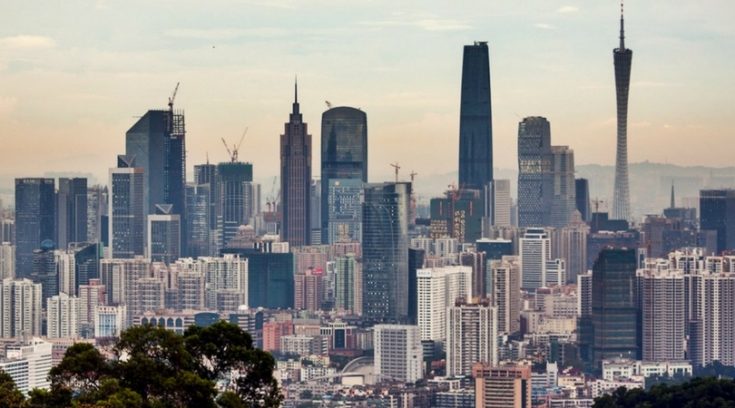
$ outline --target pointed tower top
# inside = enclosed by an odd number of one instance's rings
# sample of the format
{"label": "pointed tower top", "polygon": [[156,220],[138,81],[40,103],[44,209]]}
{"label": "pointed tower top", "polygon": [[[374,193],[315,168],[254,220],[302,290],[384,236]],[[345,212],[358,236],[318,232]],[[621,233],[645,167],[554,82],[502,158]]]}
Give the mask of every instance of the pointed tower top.
{"label": "pointed tower top", "polygon": [[297,76],[295,76],[295,90],[294,99],[295,103],[298,103],[298,89]]}
{"label": "pointed tower top", "polygon": [[618,47],[622,50],[625,49],[624,40],[624,5],[622,0],[621,0],[620,7],[621,7],[620,24],[620,38],[619,36],[620,42],[620,47]]}
{"label": "pointed tower top", "polygon": [[675,192],[673,180],[672,181],[671,188],[670,207],[670,208],[674,208],[676,207],[675,202]]}
{"label": "pointed tower top", "polygon": [[294,86],[294,101],[292,104],[292,112],[290,116],[292,122],[295,121],[300,123],[301,119],[300,108],[298,100],[298,85],[297,78],[295,75]]}

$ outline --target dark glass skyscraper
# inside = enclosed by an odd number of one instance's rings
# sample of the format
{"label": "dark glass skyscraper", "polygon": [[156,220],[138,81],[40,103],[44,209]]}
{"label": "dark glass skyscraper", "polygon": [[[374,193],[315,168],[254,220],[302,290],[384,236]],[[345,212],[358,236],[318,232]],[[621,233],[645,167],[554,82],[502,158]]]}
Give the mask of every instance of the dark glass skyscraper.
{"label": "dark glass skyscraper", "polygon": [[410,209],[411,183],[377,183],[367,185],[364,192],[362,253],[363,259],[363,314],[366,320],[388,322],[406,322],[409,316],[409,301],[407,295],[409,288],[408,216]]}
{"label": "dark glass skyscraper", "polygon": [[700,230],[716,231],[717,237],[717,252],[720,253],[727,249],[735,249],[735,190],[731,189],[723,189],[719,190],[700,190]]}
{"label": "dark glass skyscraper", "polygon": [[216,206],[217,216],[217,228],[218,232],[217,243],[218,248],[223,248],[236,234],[239,226],[249,224],[252,210],[252,191],[253,167],[251,163],[235,162],[218,163],[217,170],[217,202]]}
{"label": "dark glass skyscraper", "polygon": [[303,122],[299,108],[297,88],[295,84],[294,101],[289,119],[285,126],[284,134],[280,138],[281,168],[281,189],[282,219],[281,236],[283,240],[294,246],[309,245],[311,233],[310,219],[311,161],[312,148],[311,137],[307,131],[307,124]]}
{"label": "dark glass skyscraper", "polygon": [[110,169],[110,192],[108,217],[109,215],[109,240],[110,254],[112,258],[133,258],[138,255],[144,256],[146,216],[144,212],[144,194],[145,174],[142,168],[136,167],[137,163],[134,159],[124,156],[118,156],[118,167]]}
{"label": "dark glass skyscraper", "polygon": [[589,181],[585,178],[579,178],[575,180],[575,194],[576,208],[580,213],[583,221],[589,222],[591,218],[591,211],[589,191]]}
{"label": "dark glass skyscraper", "polygon": [[640,336],[638,320],[638,306],[636,272],[638,263],[635,249],[604,249],[600,253],[593,267],[592,282],[592,326],[594,334],[593,349],[593,360],[597,368],[603,359],[617,357],[629,358],[635,360],[639,358]]}
{"label": "dark glass skyscraper", "polygon": [[87,241],[87,178],[60,178],[57,195],[57,238],[56,242],[58,249],[66,249],[69,243]]}
{"label": "dark glass skyscraper", "polygon": [[56,239],[55,222],[55,184],[54,179],[46,178],[20,178],[15,180],[16,242],[16,277],[25,278],[29,276],[33,269],[33,251],[40,248],[42,242],[46,240],[52,240]]}
{"label": "dark glass skyscraper", "polygon": [[625,48],[624,39],[624,22],[621,5],[619,48],[614,49],[613,53],[614,59],[617,111],[617,146],[614,189],[612,218],[630,220],[630,204],[628,170],[627,141],[627,127],[628,105],[632,57],[632,50]]}
{"label": "dark glass skyscraper", "polygon": [[367,119],[365,112],[351,107],[335,107],[324,112],[322,116],[321,155],[321,207],[322,239],[323,243],[328,243],[329,231],[329,218],[330,210],[328,202],[330,179],[357,179],[367,183],[368,170]]}
{"label": "dark glass skyscraper", "polygon": [[526,117],[519,123],[518,138],[518,161],[519,165],[518,182],[518,227],[538,227],[551,225],[551,211],[554,194],[554,177],[552,169],[552,154],[550,130],[550,125],[546,118],[540,117]]}
{"label": "dark glass skyscraper", "polygon": [[474,44],[464,46],[462,75],[460,117],[459,164],[459,182],[460,188],[481,190],[493,180],[492,123],[489,60],[489,54],[487,42],[475,42]]}

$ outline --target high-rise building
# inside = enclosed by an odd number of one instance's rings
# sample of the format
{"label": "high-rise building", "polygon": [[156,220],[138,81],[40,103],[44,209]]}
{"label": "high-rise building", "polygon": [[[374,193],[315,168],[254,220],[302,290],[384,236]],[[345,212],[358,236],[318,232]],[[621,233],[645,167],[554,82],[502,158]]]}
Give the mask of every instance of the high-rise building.
{"label": "high-rise building", "polygon": [[[184,279],[191,284],[184,287],[179,287],[180,295],[178,301],[193,305],[199,302],[200,291],[204,290],[204,306],[211,310],[217,310],[217,294],[227,291],[237,296],[238,305],[248,305],[248,295],[249,261],[235,254],[225,254],[221,257],[202,257],[195,259],[189,258],[177,260],[173,266],[176,270],[181,284]],[[203,289],[197,289],[193,287],[197,282],[201,283]]]}
{"label": "high-rise building", "polygon": [[33,251],[39,248],[43,240],[56,240],[55,221],[55,186],[54,179],[44,178],[20,178],[15,180],[16,265],[16,276],[22,278],[27,277],[31,274],[33,266]]}
{"label": "high-rise building", "polygon": [[127,305],[125,324],[133,322],[134,305],[136,301],[137,280],[151,277],[151,264],[150,260],[140,257],[132,259],[103,259],[100,263],[100,276],[101,282],[105,287],[106,297],[105,304],[110,305]]}
{"label": "high-rise building", "polygon": [[294,276],[295,280],[294,285],[294,292],[295,296],[294,303],[294,308],[298,310],[303,310],[316,311],[321,310],[324,294],[325,285],[324,278],[324,270],[310,268],[302,272],[296,272]]}
{"label": "high-rise building", "polygon": [[46,306],[46,299],[59,293],[59,277],[54,252],[55,249],[53,240],[46,240],[41,243],[40,248],[33,251],[33,264],[32,271],[29,277],[33,282],[42,284],[42,292],[43,306]]}
{"label": "high-rise building", "polygon": [[98,305],[95,312],[94,331],[94,338],[112,338],[119,337],[122,331],[124,331],[127,327],[126,319],[127,311],[126,305],[109,306],[107,305]]}
{"label": "high-rise building", "polygon": [[77,243],[70,245],[69,249],[74,255],[75,278],[74,278],[76,286],[88,284],[90,280],[99,278],[99,264],[102,253],[102,248],[100,243]]}
{"label": "high-rise building", "polygon": [[592,349],[594,341],[594,335],[592,323],[592,271],[587,271],[586,273],[577,275],[577,298],[578,302],[577,307],[577,326],[579,355],[581,360],[588,363],[592,363]]}
{"label": "high-rise building", "polygon": [[627,137],[628,102],[632,59],[633,52],[625,47],[624,38],[624,23],[622,5],[621,6],[619,48],[613,49],[616,92],[617,116],[617,144],[612,216],[614,219],[631,220],[628,172]]}
{"label": "high-rise building", "polygon": [[71,296],[63,292],[58,295],[52,297],[48,299],[47,312],[47,338],[79,338],[79,314],[80,300],[75,296]]}
{"label": "high-rise building", "polygon": [[109,205],[108,200],[108,186],[90,186],[87,191],[87,240],[90,242],[99,242],[108,247],[109,242],[108,231],[109,223],[107,222]]}
{"label": "high-rise building", "polygon": [[231,239],[235,237],[240,226],[249,224],[252,214],[252,191],[253,167],[252,163],[234,162],[220,163],[217,167],[217,197],[216,202],[217,230],[217,245],[218,249],[224,248]]}
{"label": "high-rise building", "polygon": [[322,115],[321,144],[321,215],[322,243],[332,243],[328,241],[330,215],[329,200],[329,187],[331,179],[356,179],[366,183],[368,175],[368,156],[367,117],[364,111],[349,107],[336,107],[325,111]]}
{"label": "high-rise building", "polygon": [[144,205],[144,215],[155,214],[155,204],[169,204],[173,207],[171,213],[183,216],[185,209],[186,158],[185,137],[185,122],[183,112],[173,111],[173,103],[171,99],[168,110],[148,110],[126,133],[126,156],[134,157],[136,167],[143,169],[144,179],[143,187]]}
{"label": "high-rise building", "polygon": [[54,265],[56,270],[55,274],[58,280],[58,293],[64,293],[68,295],[74,296],[76,293],[78,285],[77,278],[76,258],[73,250],[55,250],[53,253]]}
{"label": "high-rise building", "polygon": [[186,187],[186,229],[189,235],[188,240],[188,255],[195,257],[213,255],[216,251],[214,240],[213,228],[216,224],[216,216],[212,217],[212,212],[214,211],[212,190],[214,185],[209,183],[204,184],[188,183]]}
{"label": "high-rise building", "polygon": [[360,314],[362,310],[362,289],[361,266],[354,254],[348,254],[345,256],[340,256],[335,259],[336,278],[335,285],[335,306],[337,310],[346,311],[350,311],[356,314]]}
{"label": "high-rise building", "polygon": [[513,243],[511,240],[499,238],[500,239],[490,239],[485,238],[478,240],[475,244],[477,250],[485,253],[487,261],[494,260],[499,260],[504,256],[509,256],[514,254],[514,248]]}
{"label": "high-rise building", "polygon": [[566,261],[567,283],[571,283],[576,282],[576,276],[587,272],[587,239],[590,229],[588,225],[580,219],[578,212],[577,212],[568,225],[561,228],[554,229],[551,234],[551,240],[552,258],[559,259],[563,259]]}
{"label": "high-rise building", "polygon": [[143,168],[136,166],[135,159],[124,156],[118,156],[118,167],[110,169],[110,192],[108,216],[109,220],[109,250],[111,258],[131,258],[144,255],[145,239],[145,216],[146,212],[144,190],[145,181]]}
{"label": "high-rise building", "polygon": [[464,189],[483,190],[493,179],[492,114],[488,42],[475,42],[474,45],[464,45],[462,75],[460,115],[459,160],[459,188]]}
{"label": "high-rise building", "polygon": [[511,208],[512,206],[510,180],[506,179],[497,179],[493,181],[488,190],[489,196],[486,200],[487,212],[490,216],[490,224],[497,227],[511,227]]}
{"label": "high-rise building", "polygon": [[50,387],[49,372],[52,367],[52,354],[53,344],[37,337],[33,337],[27,341],[18,342],[7,347],[5,359],[0,360],[0,369],[10,375],[18,389],[23,395],[27,395],[31,390],[36,389],[48,390]]}
{"label": "high-rise building", "polygon": [[487,265],[485,252],[481,251],[472,250],[466,250],[459,254],[459,261],[460,265],[471,267],[471,282],[472,290],[468,298],[478,298],[486,296],[485,287],[485,281]]}
{"label": "high-rise building", "polygon": [[248,273],[247,288],[248,292],[247,305],[252,308],[262,307],[275,309],[280,308],[284,309],[293,308],[294,304],[294,254],[289,252],[274,252],[252,250],[226,249],[225,254],[230,253],[237,254],[248,261]]}
{"label": "high-rise building", "polygon": [[472,271],[470,267],[464,266],[449,266],[445,267],[417,269],[417,274],[418,323],[422,341],[433,341],[443,343],[447,337],[447,318],[448,308],[454,305],[460,299],[469,299],[472,295]]}
{"label": "high-rise building", "polygon": [[0,242],[0,280],[8,278],[15,278],[15,245],[13,245],[9,242]]}
{"label": "high-rise building", "polygon": [[641,313],[641,358],[646,361],[669,361],[684,360],[686,348],[685,311],[685,281],[683,273],[669,269],[668,261],[655,260],[646,262],[646,267],[637,271]]}
{"label": "high-rise building", "polygon": [[485,300],[480,303],[471,303],[459,302],[447,309],[446,332],[447,336],[446,351],[446,372],[448,377],[463,376],[471,376],[473,363],[481,362],[496,365],[498,361],[498,323],[497,308],[491,305]]}
{"label": "high-rise building", "polygon": [[78,323],[81,336],[85,338],[93,337],[96,310],[97,306],[105,304],[105,288],[100,279],[92,279],[86,284],[80,284],[78,289],[79,305],[79,312]]}
{"label": "high-rise building", "polygon": [[406,296],[408,289],[408,219],[411,189],[411,183],[395,183],[369,184],[365,187],[363,210],[363,314],[367,320],[402,322],[408,318],[408,300]]}
{"label": "high-rise building", "polygon": [[156,213],[147,216],[147,258],[154,262],[163,262],[167,264],[172,263],[181,256],[181,216],[178,214],[171,214],[172,206],[168,204],[158,204],[156,207]]}
{"label": "high-rise building", "polygon": [[8,242],[15,245],[15,220],[13,219],[4,218],[0,215],[0,242]]}
{"label": "high-rise building", "polygon": [[311,136],[299,110],[297,85],[295,85],[294,101],[292,105],[292,112],[289,117],[289,121],[285,125],[284,133],[280,138],[281,176],[281,195],[282,217],[281,238],[292,246],[300,246],[309,245],[311,236],[310,213],[310,207],[312,144]]}
{"label": "high-rise building", "polygon": [[518,193],[517,197],[518,213],[518,227],[542,227],[551,225],[551,211],[554,188],[553,183],[551,138],[550,133],[550,125],[546,118],[540,117],[526,117],[519,123],[518,138]]}
{"label": "high-rise building", "polygon": [[2,312],[2,319],[0,319],[0,336],[3,338],[21,338],[24,336],[41,336],[42,292],[41,284],[35,283],[28,279],[13,280],[8,278],[3,280],[0,286],[0,305]]}
{"label": "high-rise building", "polygon": [[571,221],[573,213],[576,208],[575,190],[574,165],[574,154],[573,150],[566,146],[551,146],[552,162],[553,184],[553,195],[550,222],[551,226],[558,228],[564,227]]}
{"label": "high-rise building", "polygon": [[601,251],[593,267],[592,282],[592,322],[594,335],[593,348],[593,360],[595,367],[599,367],[602,360],[607,358],[620,357],[635,359],[639,358],[640,334],[638,324],[638,292],[636,282],[636,273],[638,261],[635,249],[606,249]]}
{"label": "high-rise building", "polygon": [[66,249],[69,243],[76,242],[87,242],[87,205],[87,178],[60,178],[57,194],[56,212],[57,246],[61,249]]}
{"label": "high-rise building", "polygon": [[487,363],[479,363],[473,365],[472,374],[475,379],[475,407],[480,408],[531,408],[532,404],[532,371],[530,365],[508,364],[497,366]]}
{"label": "high-rise building", "polygon": [[521,296],[520,292],[521,266],[520,258],[516,256],[504,256],[499,260],[493,260],[489,261],[489,271],[486,286],[487,296],[491,299],[492,303],[497,309],[497,332],[511,335],[520,331],[520,318]]}
{"label": "high-rise building", "polygon": [[591,215],[592,211],[590,202],[589,187],[589,181],[585,178],[579,178],[575,180],[575,196],[576,208],[580,213],[583,221],[588,222],[591,220]]}
{"label": "high-rise building", "polygon": [[551,248],[550,239],[546,231],[540,228],[528,228],[524,235],[519,241],[521,263],[522,267],[521,274],[522,278],[521,285],[522,289],[532,290],[546,286],[548,281],[547,270],[547,261],[551,259]]}
{"label": "high-rise building", "polygon": [[373,327],[374,334],[373,343],[374,348],[375,374],[380,381],[399,381],[407,383],[413,383],[423,378],[423,355],[418,326],[408,325],[380,324]]}
{"label": "high-rise building", "polygon": [[319,245],[323,243],[322,234],[321,212],[322,208],[321,181],[317,179],[312,179],[310,189],[310,217],[311,237],[310,241],[312,245]]}
{"label": "high-rise building", "polygon": [[328,186],[329,190],[327,196],[327,200],[326,204],[328,212],[327,231],[326,242],[332,243],[355,242],[361,242],[362,236],[362,205],[361,201],[364,184],[362,179],[330,179]]}
{"label": "high-rise building", "polygon": [[716,231],[717,235],[717,252],[720,253],[725,250],[730,249],[735,249],[735,189],[723,189],[719,190],[700,190],[700,230],[707,230]]}

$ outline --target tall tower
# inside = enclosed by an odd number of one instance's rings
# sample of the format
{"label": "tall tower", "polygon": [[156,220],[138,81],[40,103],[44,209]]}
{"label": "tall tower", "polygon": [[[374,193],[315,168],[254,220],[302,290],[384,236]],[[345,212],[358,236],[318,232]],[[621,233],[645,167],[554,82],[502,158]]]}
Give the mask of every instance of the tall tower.
{"label": "tall tower", "polygon": [[492,139],[492,123],[490,89],[489,54],[487,42],[476,42],[472,45],[464,46],[461,92],[459,160],[459,182],[460,188],[476,189],[481,190],[493,180]]}
{"label": "tall tower", "polygon": [[632,56],[632,50],[626,48],[624,42],[624,29],[623,6],[621,1],[620,36],[619,48],[613,49],[616,91],[617,113],[617,146],[615,176],[612,214],[614,219],[630,220],[630,205],[628,171],[627,142],[627,124],[628,102]]}
{"label": "tall tower", "polygon": [[281,231],[282,239],[289,242],[293,246],[309,245],[311,232],[310,221],[311,161],[311,136],[307,132],[307,124],[302,121],[302,115],[299,110],[297,85],[295,84],[294,100],[289,120],[285,125],[284,133],[280,138],[281,168],[281,189],[283,222]]}

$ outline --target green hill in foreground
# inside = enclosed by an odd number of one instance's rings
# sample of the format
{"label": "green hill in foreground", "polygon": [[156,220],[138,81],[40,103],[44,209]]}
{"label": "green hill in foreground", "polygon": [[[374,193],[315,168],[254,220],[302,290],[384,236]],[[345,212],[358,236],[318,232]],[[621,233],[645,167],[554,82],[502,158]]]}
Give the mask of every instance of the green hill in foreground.
{"label": "green hill in foreground", "polygon": [[653,386],[648,392],[641,389],[626,390],[624,387],[617,390],[612,394],[601,397],[595,401],[594,408],[729,408],[735,408],[735,381],[728,379],[718,379],[711,377],[705,378],[695,378],[690,381],[675,385],[662,384]]}

